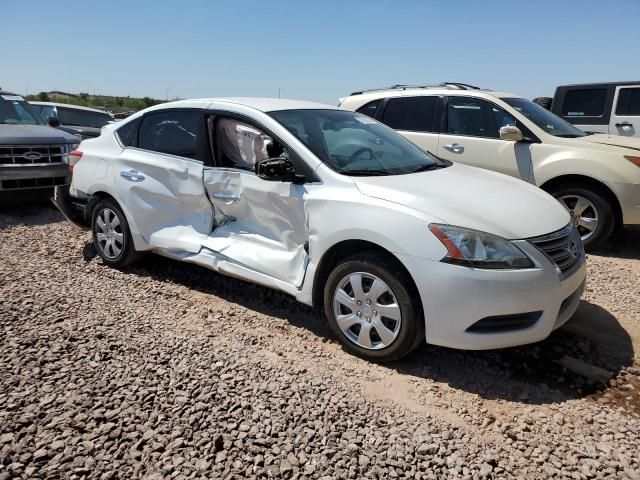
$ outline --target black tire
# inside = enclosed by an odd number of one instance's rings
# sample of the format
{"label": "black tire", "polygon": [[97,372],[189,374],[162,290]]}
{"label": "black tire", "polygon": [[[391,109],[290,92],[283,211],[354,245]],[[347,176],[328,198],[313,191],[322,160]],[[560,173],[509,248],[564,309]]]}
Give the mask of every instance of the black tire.
{"label": "black tire", "polygon": [[[603,245],[611,236],[616,226],[616,222],[614,210],[606,195],[602,193],[598,190],[586,185],[578,185],[572,186],[564,184],[554,187],[548,192],[560,201],[563,206],[567,207],[562,198],[574,195],[586,198],[595,208],[595,215],[599,220],[596,228],[591,236],[582,240],[586,251],[592,251],[603,246]],[[571,203],[568,207],[571,212]]]}
{"label": "black tire", "polygon": [[[91,224],[92,233],[95,250],[102,259],[105,264],[115,268],[121,268],[135,261],[138,257],[138,252],[135,251],[128,223],[124,214],[118,205],[113,199],[106,198],[98,201],[93,210]],[[112,248],[105,248],[107,243],[103,240],[99,241],[98,234],[102,232],[98,223],[99,216],[104,221],[104,210],[108,210],[117,216],[118,224],[113,230],[114,239],[116,235],[121,235],[122,243],[118,242],[116,248],[121,245],[118,253]]]}
{"label": "black tire", "polygon": [[537,97],[532,100],[534,104],[535,103],[548,110],[551,110],[553,101],[554,100],[550,97]]}
{"label": "black tire", "polygon": [[[365,252],[347,258],[337,265],[329,275],[325,284],[324,293],[324,311],[331,328],[347,352],[368,360],[380,362],[388,362],[397,360],[408,354],[420,344],[425,341],[425,323],[417,293],[409,276],[396,259],[388,255],[377,252]],[[334,310],[334,294],[339,285],[348,275],[357,272],[362,272],[379,278],[389,287],[401,311],[401,318],[395,339],[387,346],[377,349],[370,349],[362,347],[350,339],[339,327]],[[372,324],[373,333],[369,334],[370,339],[376,337],[381,340]],[[379,321],[389,322],[391,320],[381,315]],[[375,300],[376,304],[384,296],[380,296]],[[379,313],[373,311],[377,318]],[[363,289],[366,293],[371,291]]]}

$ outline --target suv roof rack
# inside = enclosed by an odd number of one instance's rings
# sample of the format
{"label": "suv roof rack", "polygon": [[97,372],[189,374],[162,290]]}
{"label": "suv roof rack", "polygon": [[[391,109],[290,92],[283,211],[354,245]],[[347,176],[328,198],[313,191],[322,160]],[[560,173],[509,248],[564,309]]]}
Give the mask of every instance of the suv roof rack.
{"label": "suv roof rack", "polygon": [[403,90],[415,88],[422,88],[426,89],[431,88],[442,88],[442,87],[454,89],[465,90],[478,90],[481,88],[476,86],[464,83],[458,82],[444,82],[434,85],[419,85],[397,84],[393,85],[389,87],[381,88],[368,89],[359,91],[352,92],[351,95],[357,95],[369,92],[387,90]]}

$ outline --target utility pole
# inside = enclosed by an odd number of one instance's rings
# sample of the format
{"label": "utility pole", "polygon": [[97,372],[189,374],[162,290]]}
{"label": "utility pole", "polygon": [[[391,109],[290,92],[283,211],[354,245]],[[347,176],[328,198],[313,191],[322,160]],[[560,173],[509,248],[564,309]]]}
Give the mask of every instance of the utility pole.
{"label": "utility pole", "polygon": [[283,88],[278,88],[278,98],[281,98],[281,90],[283,90]]}

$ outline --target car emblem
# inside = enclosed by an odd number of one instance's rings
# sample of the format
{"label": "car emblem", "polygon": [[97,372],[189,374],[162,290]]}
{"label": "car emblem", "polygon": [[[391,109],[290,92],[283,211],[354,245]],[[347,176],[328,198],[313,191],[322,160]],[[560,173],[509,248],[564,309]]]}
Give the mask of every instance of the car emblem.
{"label": "car emblem", "polygon": [[570,252],[573,256],[577,256],[578,252],[578,246],[573,242],[572,241],[569,245],[569,250]]}
{"label": "car emblem", "polygon": [[25,159],[29,160],[34,161],[41,159],[43,155],[41,153],[33,151],[28,151],[30,152],[27,152],[22,155]]}

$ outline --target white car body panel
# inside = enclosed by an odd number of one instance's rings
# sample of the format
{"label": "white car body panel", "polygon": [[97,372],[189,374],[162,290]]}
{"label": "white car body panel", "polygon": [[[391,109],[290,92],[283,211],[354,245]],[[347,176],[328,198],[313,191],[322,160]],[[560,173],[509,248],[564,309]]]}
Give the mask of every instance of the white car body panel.
{"label": "white car body panel", "polygon": [[[575,272],[566,279],[548,258],[525,240],[520,243],[536,264],[533,269],[493,271],[441,263],[447,249],[428,229],[429,223],[447,223],[491,233],[512,240],[544,235],[559,230],[569,223],[569,215],[554,199],[539,189],[506,176],[461,165],[421,173],[379,177],[350,177],[334,172],[265,111],[284,109],[336,109],[330,106],[274,99],[206,99],[177,102],[156,106],[132,116],[120,124],[107,126],[101,137],[81,143],[82,159],[74,167],[71,196],[109,194],[119,203],[128,221],[136,250],[146,250],[286,292],[302,302],[312,305],[317,270],[326,253],[341,242],[357,240],[367,241],[393,254],[406,268],[416,284],[425,314],[427,342],[461,348],[493,348],[527,343],[544,338],[576,310],[585,276],[584,256]],[[202,162],[121,146],[114,130],[152,110],[187,107],[242,115],[277,134],[315,173],[320,180],[302,185],[262,180],[250,171],[204,166]],[[467,333],[463,330],[483,316],[538,310],[545,312],[538,324],[525,331],[493,335]],[[560,304],[576,291],[578,300],[559,317]],[[121,172],[135,176],[126,179]]]}

